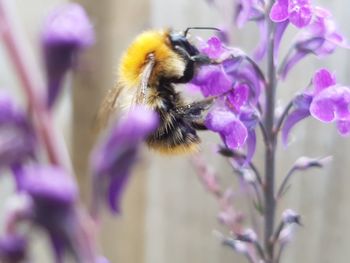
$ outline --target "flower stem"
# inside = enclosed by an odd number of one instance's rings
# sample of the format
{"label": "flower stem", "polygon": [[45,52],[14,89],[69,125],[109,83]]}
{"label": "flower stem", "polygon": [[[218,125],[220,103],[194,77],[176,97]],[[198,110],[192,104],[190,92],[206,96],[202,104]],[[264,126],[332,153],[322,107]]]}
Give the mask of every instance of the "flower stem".
{"label": "flower stem", "polygon": [[[268,30],[268,48],[267,69],[268,83],[266,91],[266,101],[265,105],[266,109],[264,124],[266,129],[267,137],[267,144],[265,148],[265,189],[264,193],[265,201],[265,213],[264,217],[265,221],[264,228],[264,239],[267,258],[267,263],[274,263],[274,246],[271,240],[274,230],[275,208],[275,197],[274,193],[275,181],[275,161],[276,139],[276,135],[274,131],[275,110],[276,90],[277,83],[276,70],[274,59],[274,36],[275,26],[273,22],[269,19]],[[272,6],[275,1],[271,1],[268,13]]]}

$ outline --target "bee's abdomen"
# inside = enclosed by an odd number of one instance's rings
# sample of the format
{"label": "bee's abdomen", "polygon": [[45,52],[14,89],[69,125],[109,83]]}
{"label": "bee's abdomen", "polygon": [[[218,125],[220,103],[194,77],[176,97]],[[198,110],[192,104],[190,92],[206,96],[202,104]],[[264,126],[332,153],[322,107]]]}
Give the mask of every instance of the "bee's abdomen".
{"label": "bee's abdomen", "polygon": [[150,147],[161,152],[171,154],[192,152],[197,150],[197,147],[200,142],[200,140],[195,130],[193,129],[191,124],[182,119],[175,116],[171,118],[168,116],[164,119],[161,118],[161,123],[158,129],[148,138],[147,142]]}
{"label": "bee's abdomen", "polygon": [[161,152],[169,154],[173,154],[188,153],[196,151],[200,142],[200,140],[191,122],[176,112],[177,107],[183,106],[181,95],[174,91],[172,86],[163,86],[157,97],[158,104],[156,104],[155,109],[159,114],[160,118],[160,123],[158,129],[148,138],[147,142],[150,147]]}

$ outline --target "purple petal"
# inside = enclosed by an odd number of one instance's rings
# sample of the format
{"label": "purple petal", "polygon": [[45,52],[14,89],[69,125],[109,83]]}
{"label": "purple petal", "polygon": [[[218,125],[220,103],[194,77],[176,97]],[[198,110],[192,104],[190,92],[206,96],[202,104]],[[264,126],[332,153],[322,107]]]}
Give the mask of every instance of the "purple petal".
{"label": "purple petal", "polygon": [[337,122],[337,129],[339,133],[343,136],[347,136],[350,135],[350,121],[348,120],[340,120],[338,121]]}
{"label": "purple petal", "polygon": [[112,179],[112,181],[109,186],[108,197],[109,205],[111,209],[112,212],[118,214],[120,213],[120,206],[122,195],[126,185],[129,178],[129,173],[127,174],[119,174]]}
{"label": "purple petal", "polygon": [[158,114],[143,106],[137,106],[130,111],[125,117],[111,127],[108,134],[104,137],[94,150],[91,159],[91,166],[94,182],[94,202],[97,210],[100,200],[104,200],[108,197],[110,207],[112,211],[118,213],[121,196],[131,169],[137,159],[139,146],[147,136],[157,128],[158,122]]}
{"label": "purple petal", "polygon": [[225,72],[223,67],[220,65],[215,66],[210,66],[202,67],[196,76],[192,81],[192,83],[200,87],[202,93],[204,97],[213,96],[218,96],[229,91],[232,87],[232,81],[229,77]]}
{"label": "purple petal", "polygon": [[201,52],[207,55],[209,58],[214,59],[219,59],[220,57],[226,50],[223,46],[221,41],[218,37],[214,36],[215,37],[212,37],[207,41],[205,45],[200,48]]}
{"label": "purple petal", "polygon": [[294,98],[293,102],[293,106],[297,109],[309,110],[311,103],[313,99],[313,95],[305,92],[303,93],[298,95]]}
{"label": "purple petal", "polygon": [[252,3],[253,4],[251,0],[245,0],[241,1],[237,1],[239,2],[236,7],[237,12],[235,22],[238,28],[242,28],[249,20],[251,12],[252,7]]}
{"label": "purple petal", "polygon": [[0,168],[7,167],[17,164],[20,164],[35,157],[37,139],[36,138],[33,126],[27,118],[26,113],[20,109],[16,107],[11,98],[5,93],[1,92],[0,95]]}
{"label": "purple petal", "polygon": [[331,122],[337,119],[347,119],[350,115],[349,107],[350,101],[350,89],[346,87],[340,86],[335,86],[324,90],[315,96],[310,106],[310,112],[313,117],[323,122]]}
{"label": "purple petal", "polygon": [[15,235],[8,235],[0,239],[0,261],[2,262],[15,263],[20,262],[24,262],[26,257],[27,251],[27,241],[23,236]]}
{"label": "purple petal", "polygon": [[333,101],[330,100],[326,98],[327,99],[314,99],[310,106],[310,112],[313,117],[323,122],[328,123],[334,121],[336,116],[335,113],[334,105]]}
{"label": "purple petal", "polygon": [[43,29],[42,36],[42,43],[44,51],[47,72],[48,88],[48,106],[51,107],[54,103],[60,91],[64,75],[73,65],[73,61],[77,52],[81,49],[92,45],[94,41],[94,34],[92,26],[83,8],[79,4],[70,3],[72,4],[67,4],[58,9],[54,10],[48,17]]}
{"label": "purple petal", "polygon": [[23,168],[22,180],[21,184],[23,191],[27,192],[31,196],[36,200],[44,202],[49,202],[53,204],[60,205],[70,206],[76,201],[78,194],[78,190],[76,185],[71,176],[70,176],[60,168],[52,166],[46,166],[32,165]]}
{"label": "purple petal", "polygon": [[256,149],[256,134],[255,130],[251,130],[248,132],[248,136],[246,141],[247,149],[246,158],[244,162],[244,165],[249,164],[251,161],[255,153]]}
{"label": "purple petal", "polygon": [[289,16],[288,9],[288,4],[289,0],[277,0],[273,5],[271,9],[270,15],[270,19],[275,22],[281,22],[287,20]]}
{"label": "purple petal", "polygon": [[274,61],[276,65],[278,61],[278,57],[280,45],[282,38],[289,24],[289,22],[287,19],[286,21],[279,23],[276,24],[276,28],[274,42]]}
{"label": "purple petal", "polygon": [[236,112],[239,112],[241,108],[242,107],[246,104],[247,104],[249,97],[249,86],[245,84],[240,84],[236,86],[233,91],[232,91],[227,95],[227,99],[231,107],[232,106]]}
{"label": "purple petal", "polygon": [[241,122],[245,125],[248,130],[254,130],[255,128],[258,124],[260,119],[260,115],[258,110],[254,108],[248,106],[243,108],[242,108],[239,114],[239,118]]}
{"label": "purple petal", "polygon": [[268,25],[267,21],[263,19],[263,20],[258,21],[257,24],[259,29],[259,33],[260,37],[258,46],[255,48],[254,53],[254,58],[259,61],[263,59],[267,52],[268,38]]}
{"label": "purple petal", "polygon": [[299,28],[302,28],[310,24],[312,17],[312,7],[308,4],[301,5],[297,3],[295,4],[294,5],[292,0],[289,9],[289,21],[294,25]]}
{"label": "purple petal", "polygon": [[207,128],[213,131],[218,132],[223,132],[230,123],[234,122],[237,118],[232,112],[227,109],[223,108],[216,107],[208,113],[206,117],[205,124]]}
{"label": "purple petal", "polygon": [[315,53],[316,55],[317,50],[318,50],[324,45],[325,41],[326,40],[322,37],[312,37],[312,38],[305,40],[298,41],[295,45],[297,50],[299,50],[300,52],[311,53]]}
{"label": "purple petal", "polygon": [[285,79],[292,68],[307,55],[307,53],[296,50],[297,51],[293,53],[295,54],[292,54],[287,58],[280,71],[280,77],[283,79]]}
{"label": "purple petal", "polygon": [[242,147],[245,143],[248,136],[248,132],[246,128],[242,122],[237,119],[236,119],[227,126],[225,131],[223,132],[223,136],[225,140],[226,145],[230,148],[232,149],[236,149]]}
{"label": "purple petal", "polygon": [[289,135],[292,129],[297,123],[306,118],[310,116],[310,112],[307,110],[302,110],[296,110],[289,114],[284,123],[282,130],[282,141],[284,145],[287,145]]}
{"label": "purple petal", "polygon": [[333,73],[332,75],[327,69],[321,69],[315,73],[312,81],[313,83],[315,92],[313,93],[317,94],[323,90],[332,86],[336,84],[336,79]]}
{"label": "purple petal", "polygon": [[89,46],[94,43],[94,34],[93,30],[92,25],[89,20],[85,11],[81,6],[75,3],[70,3],[62,6],[62,7],[55,10],[49,15],[43,29],[42,39],[45,45],[58,45],[67,44],[82,47]]}

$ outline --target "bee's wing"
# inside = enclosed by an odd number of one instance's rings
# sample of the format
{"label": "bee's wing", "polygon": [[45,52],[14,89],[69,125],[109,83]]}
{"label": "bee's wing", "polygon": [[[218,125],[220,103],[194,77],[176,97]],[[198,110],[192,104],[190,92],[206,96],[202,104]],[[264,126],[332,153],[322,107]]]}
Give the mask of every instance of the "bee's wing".
{"label": "bee's wing", "polygon": [[108,123],[109,119],[116,109],[117,102],[117,98],[118,98],[124,87],[117,83],[117,85],[113,88],[108,91],[105,97],[102,102],[95,119],[94,130],[99,131],[105,127]]}
{"label": "bee's wing", "polygon": [[155,58],[153,53],[150,53],[147,58],[148,60],[141,74],[141,82],[139,86],[137,89],[134,99],[134,104],[144,104],[146,103],[147,91],[149,84],[149,80],[155,64]]}
{"label": "bee's wing", "polygon": [[[117,100],[124,88],[119,82],[115,87],[109,90],[101,105],[97,115],[95,123],[96,129],[98,131],[105,127],[108,123],[111,116],[115,111],[117,107]],[[155,64],[155,59],[154,54],[150,53],[147,58],[147,62],[141,74],[140,83],[136,89],[136,91],[132,99],[132,105],[141,104],[145,104],[147,90],[150,77]]]}

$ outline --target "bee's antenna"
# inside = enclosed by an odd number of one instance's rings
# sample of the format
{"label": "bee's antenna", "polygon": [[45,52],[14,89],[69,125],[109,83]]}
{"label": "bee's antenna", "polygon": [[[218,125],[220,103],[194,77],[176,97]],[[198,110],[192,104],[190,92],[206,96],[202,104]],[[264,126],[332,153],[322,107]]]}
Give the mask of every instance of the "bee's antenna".
{"label": "bee's antenna", "polygon": [[209,30],[222,31],[218,28],[214,27],[188,27],[184,32],[184,36],[186,37],[189,31],[193,29],[198,30]]}

